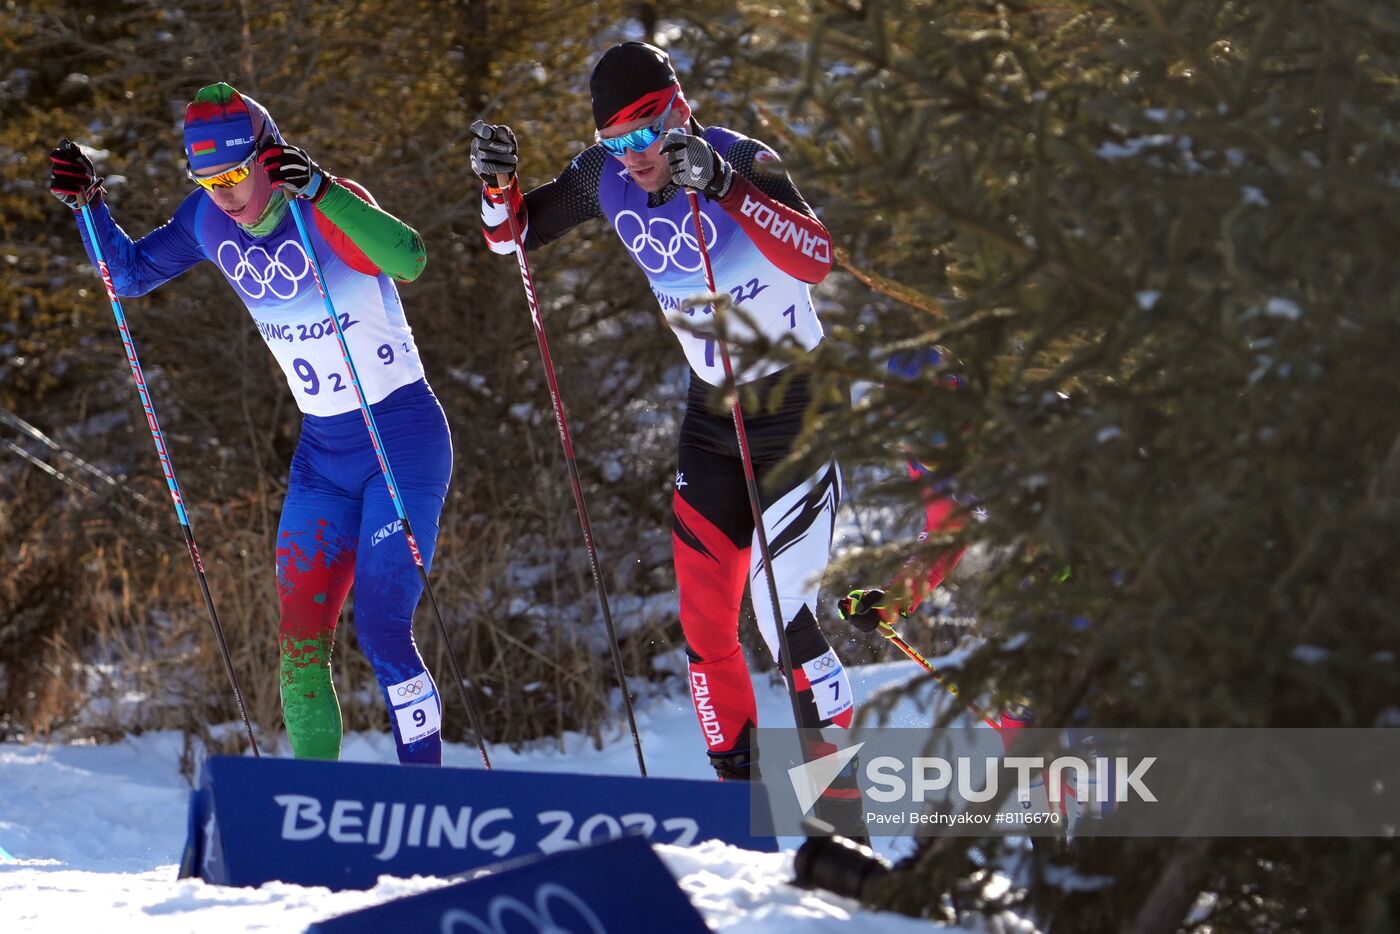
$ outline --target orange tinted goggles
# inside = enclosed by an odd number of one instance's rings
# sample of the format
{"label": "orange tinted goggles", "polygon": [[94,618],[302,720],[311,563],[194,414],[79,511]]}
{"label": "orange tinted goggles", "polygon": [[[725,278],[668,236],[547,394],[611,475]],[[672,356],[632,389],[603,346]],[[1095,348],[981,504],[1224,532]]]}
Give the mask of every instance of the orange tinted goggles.
{"label": "orange tinted goggles", "polygon": [[251,174],[256,153],[254,152],[238,165],[212,176],[203,176],[195,175],[192,169],[187,166],[187,176],[206,190],[225,188],[231,188],[242,182]]}

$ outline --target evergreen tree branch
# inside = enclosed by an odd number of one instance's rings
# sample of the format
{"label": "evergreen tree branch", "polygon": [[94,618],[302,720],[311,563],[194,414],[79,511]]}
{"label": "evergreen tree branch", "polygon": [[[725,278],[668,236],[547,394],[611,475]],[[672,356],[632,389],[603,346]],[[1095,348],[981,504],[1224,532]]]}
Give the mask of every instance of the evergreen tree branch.
{"label": "evergreen tree branch", "polygon": [[875,273],[862,269],[851,259],[849,251],[841,247],[835,247],[835,258],[838,264],[866,286],[877,292],[911,307],[944,320],[948,320],[948,312],[943,303],[908,286]]}

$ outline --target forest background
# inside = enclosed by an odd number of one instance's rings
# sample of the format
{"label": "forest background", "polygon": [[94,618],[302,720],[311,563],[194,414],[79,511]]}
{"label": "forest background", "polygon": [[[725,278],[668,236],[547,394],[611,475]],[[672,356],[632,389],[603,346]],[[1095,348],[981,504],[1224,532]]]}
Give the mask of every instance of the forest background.
{"label": "forest background", "polygon": [[[135,235],[162,223],[186,194],[179,130],[185,104],[200,85],[226,79],[270,108],[284,133],[333,173],[357,179],[426,239],[428,271],[402,293],[430,378],[452,421],[457,461],[433,581],[493,743],[616,728],[618,705],[538,357],[514,264],[483,248],[466,129],[478,116],[516,128],[527,186],[552,178],[592,137],[585,81],[597,53],[615,41],[644,37],[671,47],[698,117],[768,141],[834,234],[838,268],[816,294],[829,339],[800,366],[865,389],[852,411],[809,420],[809,450],[837,450],[856,497],[891,533],[843,550],[828,592],[881,580],[903,561],[968,542],[986,559],[953,581],[954,603],[976,618],[974,651],[957,676],[967,696],[1031,701],[1040,724],[1275,727],[1400,725],[1400,588],[1392,568],[1400,537],[1400,276],[1400,16],[1390,4],[1351,0],[1073,2],[515,2],[5,2],[0,11],[0,413],[0,685],[0,735],[33,737],[76,726],[99,738],[173,726],[208,746],[237,746],[232,703],[105,299],[69,216],[44,190],[48,149],[66,135],[93,149],[117,219]],[[665,689],[682,661],[670,566],[668,500],[684,368],[643,281],[610,229],[594,223],[535,256],[536,278],[634,692]],[[278,732],[272,544],[298,419],[272,358],[217,273],[205,265],[126,307],[255,723],[269,738]],[[1388,841],[1100,841],[1037,857],[1112,883],[1083,891],[1044,873],[993,898],[984,882],[1003,844],[952,838],[933,845],[870,900],[934,917],[1030,898],[1065,929],[1390,930],[1396,926],[1397,848]],[[940,481],[979,498],[988,517],[918,543],[918,488],[898,479],[905,454],[938,467]],[[337,673],[348,728],[380,729],[382,715],[347,615]],[[884,375],[891,352],[947,347],[945,364],[908,380]],[[13,425],[18,417],[119,482],[112,488]],[[447,670],[434,623],[420,610],[417,632],[435,671]],[[850,662],[874,660],[886,646],[852,639],[826,620]],[[914,643],[931,647],[937,613],[907,625]]]}

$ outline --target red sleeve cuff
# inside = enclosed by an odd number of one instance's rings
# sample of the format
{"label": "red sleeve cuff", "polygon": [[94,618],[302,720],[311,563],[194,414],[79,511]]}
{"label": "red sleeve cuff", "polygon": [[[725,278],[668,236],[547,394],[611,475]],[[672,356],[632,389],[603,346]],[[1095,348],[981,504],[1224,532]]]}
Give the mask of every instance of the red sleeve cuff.
{"label": "red sleeve cuff", "polygon": [[483,186],[481,209],[484,237],[492,252],[505,254],[514,252],[515,248],[508,212],[514,215],[517,229],[521,240],[526,238],[528,230],[528,217],[523,195],[516,180],[512,180],[511,186],[504,190],[487,185]]}

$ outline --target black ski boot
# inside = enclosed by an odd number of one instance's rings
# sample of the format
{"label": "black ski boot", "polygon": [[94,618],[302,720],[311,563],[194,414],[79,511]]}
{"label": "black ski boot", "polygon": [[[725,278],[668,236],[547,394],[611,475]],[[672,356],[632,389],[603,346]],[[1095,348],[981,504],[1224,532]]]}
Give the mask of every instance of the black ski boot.
{"label": "black ski boot", "polygon": [[833,826],[840,835],[863,846],[870,846],[869,834],[865,818],[865,806],[858,784],[859,756],[852,758],[815,803],[812,816]]}
{"label": "black ski boot", "polygon": [[744,749],[718,755],[713,753],[708,757],[720,781],[753,781],[759,778],[757,762],[756,750]]}

